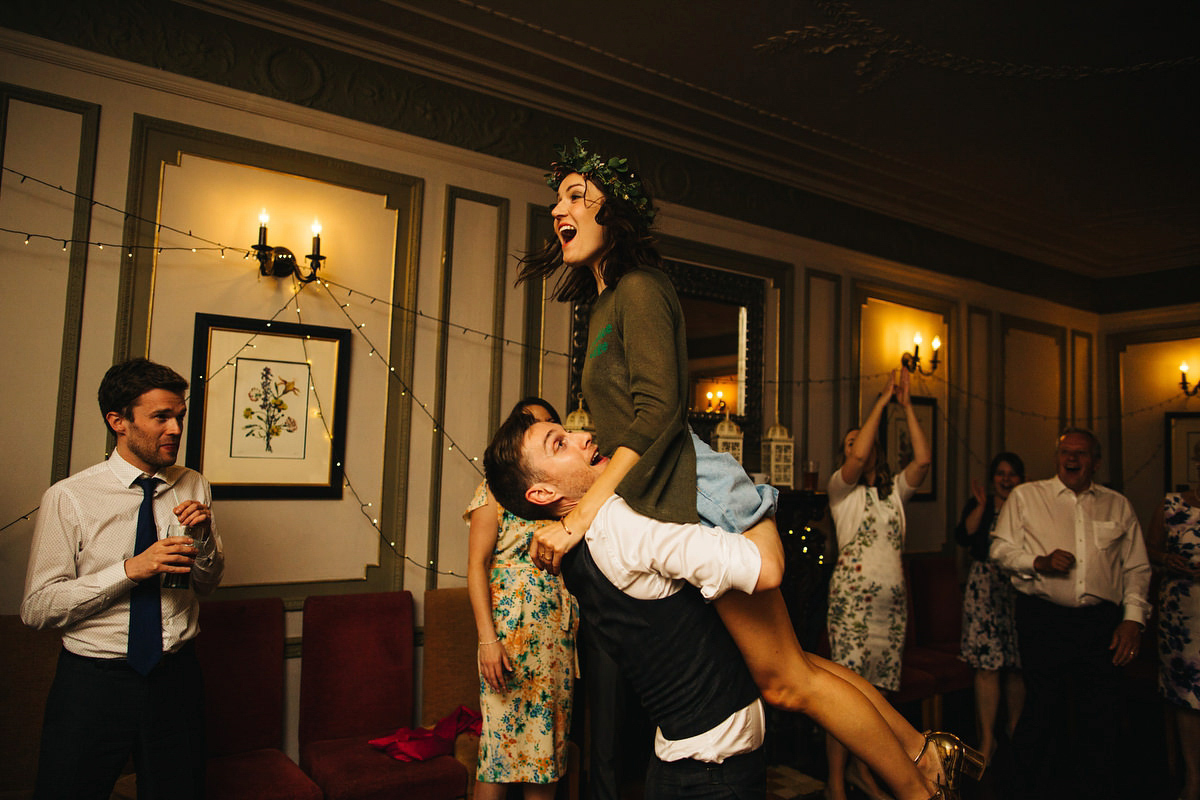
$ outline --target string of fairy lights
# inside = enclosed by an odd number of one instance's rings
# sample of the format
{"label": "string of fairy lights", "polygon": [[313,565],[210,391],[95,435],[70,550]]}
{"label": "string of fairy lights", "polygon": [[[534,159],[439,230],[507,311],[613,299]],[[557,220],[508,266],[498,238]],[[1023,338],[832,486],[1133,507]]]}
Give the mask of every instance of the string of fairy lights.
{"label": "string of fairy lights", "polygon": [[[366,334],[366,325],[351,312],[354,295],[369,305],[383,304],[396,312],[408,314],[469,335],[535,351],[543,357],[552,356],[570,359],[570,353],[503,337],[409,307],[386,298],[382,298],[321,276],[315,282],[324,295],[347,320],[356,334],[369,348],[368,357],[378,359],[390,379],[398,381],[401,397],[408,397],[412,407],[427,416],[433,432],[440,435],[447,452],[458,453],[468,466],[482,477],[478,456],[468,454],[446,429],[444,423],[417,397],[387,356]],[[130,259],[136,250],[211,252],[225,258],[226,252],[239,253],[246,259],[253,253],[250,249],[206,239],[192,232],[133,215],[124,210],[5,166],[3,172],[74,197],[91,205],[118,213],[123,217],[153,225],[158,233],[165,231],[189,238],[196,246],[141,245],[95,241],[3,227],[0,232],[23,237],[25,246],[41,240],[60,244],[64,251],[75,244],[102,250],[106,247],[121,248]],[[350,477],[350,470],[343,468],[343,483],[354,497],[364,518],[375,530],[381,542],[400,558],[416,567],[442,575],[465,578],[454,571],[437,569],[433,562],[420,561],[396,549],[396,543],[380,526],[373,502],[363,499]],[[1010,414],[1057,422],[1060,417],[1006,406],[958,386],[935,374],[933,378],[943,383],[948,391]],[[843,383],[887,377],[885,373],[848,377],[811,378],[789,381],[765,381],[769,384],[812,385]],[[300,297],[310,284],[293,277],[293,294],[268,320],[268,326],[294,304],[298,322],[302,322]],[[988,462],[971,448],[968,439],[943,408],[938,413],[970,458],[983,466]],[[215,372],[205,378],[210,380],[233,363],[248,348],[253,348],[257,333],[252,333],[237,351],[222,362]],[[1178,396],[1174,395],[1158,403],[1114,416],[1125,419],[1178,403]],[[314,385],[309,385],[326,437],[332,439],[322,400]],[[1160,442],[1158,448],[1137,467],[1129,479],[1136,476],[1153,463],[1164,448]],[[0,528],[1,532],[29,518],[38,511],[37,506]],[[333,289],[346,293],[344,301],[335,297]]]}

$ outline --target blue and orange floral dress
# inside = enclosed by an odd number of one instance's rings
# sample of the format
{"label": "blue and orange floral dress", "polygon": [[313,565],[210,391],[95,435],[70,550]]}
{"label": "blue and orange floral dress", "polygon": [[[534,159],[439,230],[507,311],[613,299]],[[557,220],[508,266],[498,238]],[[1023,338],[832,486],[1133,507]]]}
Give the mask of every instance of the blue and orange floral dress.
{"label": "blue and orange floral dress", "polygon": [[[1160,665],[1159,686],[1162,695],[1170,704],[1200,711],[1200,588],[1195,580],[1184,576],[1165,575],[1159,593],[1158,645]],[[1164,518],[1166,533],[1165,552],[1181,555],[1194,565],[1200,564],[1200,508],[1190,505],[1181,493],[1168,493],[1164,499]]]}
{"label": "blue and orange floral dress", "polygon": [[[575,642],[579,616],[576,601],[567,591],[560,577],[536,568],[529,559],[529,546],[537,523],[524,520],[501,508],[497,538],[489,580],[495,630],[507,653],[513,668],[506,690],[498,693],[480,677],[480,703],[482,718],[477,780],[492,783],[552,783],[566,773],[567,761],[566,744],[571,722],[573,688],[576,671]],[[480,485],[464,516],[488,503],[486,484]]]}

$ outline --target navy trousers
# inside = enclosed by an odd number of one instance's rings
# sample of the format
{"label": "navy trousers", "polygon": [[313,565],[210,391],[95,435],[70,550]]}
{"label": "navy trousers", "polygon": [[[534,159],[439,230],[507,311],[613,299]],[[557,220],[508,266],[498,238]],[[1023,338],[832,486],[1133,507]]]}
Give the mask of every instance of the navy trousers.
{"label": "navy trousers", "polygon": [[763,800],[766,795],[766,766],[764,750],[760,747],[753,752],[732,757],[719,764],[689,760],[666,762],[653,757],[647,771],[644,800]]}
{"label": "navy trousers", "polygon": [[146,677],[137,673],[122,660],[90,659],[62,650],[46,706],[35,795],[36,800],[107,800],[122,769],[132,756],[137,775],[138,799],[203,800],[206,757],[202,673],[191,644],[164,658]]}
{"label": "navy trousers", "polygon": [[1111,602],[1073,609],[1019,593],[1015,609],[1022,668],[1027,689],[1026,700],[1013,737],[1013,773],[1010,778],[1013,796],[1031,800],[1077,798],[1095,800],[1124,798],[1123,774],[1118,771],[1122,760],[1118,746],[1127,717],[1123,707],[1122,672],[1112,664],[1113,653],[1109,648],[1114,631],[1123,617],[1121,608]]}

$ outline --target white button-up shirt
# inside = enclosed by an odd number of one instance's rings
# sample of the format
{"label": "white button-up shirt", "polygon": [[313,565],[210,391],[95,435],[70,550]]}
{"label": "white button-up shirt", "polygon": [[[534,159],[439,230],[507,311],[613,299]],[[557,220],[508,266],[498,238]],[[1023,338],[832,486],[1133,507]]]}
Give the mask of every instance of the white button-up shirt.
{"label": "white button-up shirt", "polygon": [[[1144,625],[1149,614],[1148,592],[1151,571],[1139,522],[1125,496],[1095,483],[1077,495],[1057,477],[1016,486],[999,513],[991,541],[990,557],[1011,574],[1016,590],[1071,608],[1110,601],[1124,608],[1124,618]],[[1074,554],[1075,565],[1064,575],[1045,575],[1034,570],[1034,559],[1060,549]]]}
{"label": "white button-up shirt", "polygon": [[[110,659],[126,657],[130,609],[129,594],[136,583],[125,575],[124,561],[134,555],[138,513],[144,490],[134,482],[144,474],[114,451],[109,459],[58,482],[45,491],[37,516],[20,615],[25,624],[35,628],[62,627],[64,647],[79,656]],[[195,560],[191,575],[191,590],[161,590],[164,653],[175,652],[198,632],[196,593],[207,594],[217,586],[223,573],[223,550],[214,522],[208,540]],[[198,473],[179,465],[159,470],[153,511],[160,538],[167,525],[178,522],[171,509],[192,498],[211,506],[210,484]]]}

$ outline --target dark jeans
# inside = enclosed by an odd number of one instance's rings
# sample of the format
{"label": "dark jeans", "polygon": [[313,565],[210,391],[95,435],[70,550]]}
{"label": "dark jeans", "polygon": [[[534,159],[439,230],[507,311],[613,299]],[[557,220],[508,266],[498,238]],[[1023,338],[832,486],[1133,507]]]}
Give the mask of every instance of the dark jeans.
{"label": "dark jeans", "polygon": [[665,762],[653,757],[647,771],[644,800],[672,800],[677,797],[698,800],[764,800],[766,793],[766,767],[764,751],[761,747],[753,752],[732,757],[719,764],[689,760]]}
{"label": "dark jeans", "polygon": [[62,650],[46,705],[35,797],[39,800],[108,800],[115,782],[131,755],[136,769],[139,800],[198,800],[204,796],[205,753],[202,673],[190,642],[176,654],[166,655],[148,676],[139,675],[122,660],[90,659]]}
{"label": "dark jeans", "polygon": [[1073,609],[1018,593],[1016,617],[1022,668],[1027,691],[1025,703],[1012,742],[1014,763],[1011,784],[1013,796],[1035,800],[1039,798],[1123,798],[1118,744],[1125,718],[1120,670],[1112,664],[1113,653],[1109,648],[1114,631],[1123,617],[1121,608],[1111,602]]}

